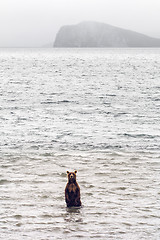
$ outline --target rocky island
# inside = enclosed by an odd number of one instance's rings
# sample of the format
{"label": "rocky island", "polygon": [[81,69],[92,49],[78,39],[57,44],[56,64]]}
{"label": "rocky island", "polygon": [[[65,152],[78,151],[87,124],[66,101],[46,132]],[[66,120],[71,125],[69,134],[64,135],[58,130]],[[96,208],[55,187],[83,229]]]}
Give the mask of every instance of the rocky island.
{"label": "rocky island", "polygon": [[111,47],[112,48],[117,47],[121,48],[122,47],[160,47],[160,39],[153,38],[140,33],[112,26],[104,23],[92,22],[83,22],[76,25],[72,25],[66,26],[61,27],[59,31],[56,36],[55,42],[54,43],[54,47],[59,48],[90,48],[94,47],[95,48],[107,48]]}

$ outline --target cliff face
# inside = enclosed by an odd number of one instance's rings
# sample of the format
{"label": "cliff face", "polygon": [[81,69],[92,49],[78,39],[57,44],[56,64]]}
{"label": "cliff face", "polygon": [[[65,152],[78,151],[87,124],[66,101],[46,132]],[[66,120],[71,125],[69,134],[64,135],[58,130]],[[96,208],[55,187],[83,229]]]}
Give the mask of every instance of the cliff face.
{"label": "cliff face", "polygon": [[76,25],[66,26],[61,27],[61,28],[57,34],[54,44],[54,47],[89,47],[87,48],[94,47],[102,48],[105,47],[160,47],[160,39],[152,38],[142,34],[135,32],[115,27],[107,24],[94,22],[83,22],[81,23]]}

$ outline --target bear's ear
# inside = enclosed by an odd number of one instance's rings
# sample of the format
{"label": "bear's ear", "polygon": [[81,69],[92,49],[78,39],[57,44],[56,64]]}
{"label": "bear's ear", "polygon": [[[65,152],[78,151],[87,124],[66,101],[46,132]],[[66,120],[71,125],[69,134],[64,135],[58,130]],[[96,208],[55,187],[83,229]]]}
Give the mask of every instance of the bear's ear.
{"label": "bear's ear", "polygon": [[69,174],[69,171],[67,171],[67,174]]}
{"label": "bear's ear", "polygon": [[77,171],[76,169],[74,173],[75,173],[76,175]]}

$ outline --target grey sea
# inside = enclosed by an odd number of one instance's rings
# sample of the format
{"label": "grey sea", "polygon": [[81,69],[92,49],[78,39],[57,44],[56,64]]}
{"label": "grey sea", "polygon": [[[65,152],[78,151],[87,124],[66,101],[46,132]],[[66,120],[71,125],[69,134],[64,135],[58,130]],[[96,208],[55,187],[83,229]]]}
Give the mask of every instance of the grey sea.
{"label": "grey sea", "polygon": [[[160,80],[160,49],[0,49],[0,204],[0,239],[15,240],[93,239],[136,240],[142,239],[149,240],[160,240],[160,234]],[[66,170],[70,171],[77,170],[77,180],[81,189],[81,199],[83,206],[79,208],[66,208],[64,197],[64,191],[67,180]]]}

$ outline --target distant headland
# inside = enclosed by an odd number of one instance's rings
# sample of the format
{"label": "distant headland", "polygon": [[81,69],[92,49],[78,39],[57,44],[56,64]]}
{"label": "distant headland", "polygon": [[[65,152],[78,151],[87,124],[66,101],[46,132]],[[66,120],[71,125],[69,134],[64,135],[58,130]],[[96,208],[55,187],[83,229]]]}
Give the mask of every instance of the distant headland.
{"label": "distant headland", "polygon": [[153,38],[140,33],[112,26],[104,23],[94,22],[81,22],[80,24],[74,25],[62,26],[56,36],[55,42],[54,43],[54,47],[59,48],[112,48],[116,47],[120,48],[127,47],[135,47],[133,48],[140,47],[144,48],[147,47],[160,47],[160,39]]}

